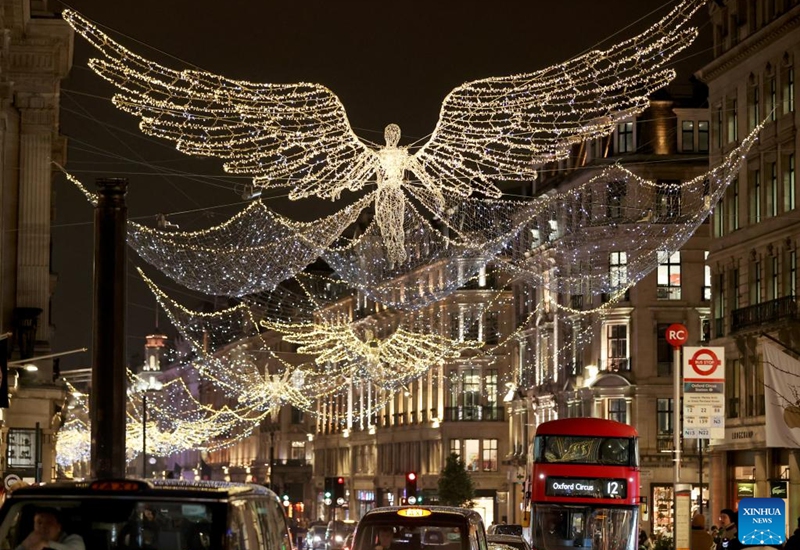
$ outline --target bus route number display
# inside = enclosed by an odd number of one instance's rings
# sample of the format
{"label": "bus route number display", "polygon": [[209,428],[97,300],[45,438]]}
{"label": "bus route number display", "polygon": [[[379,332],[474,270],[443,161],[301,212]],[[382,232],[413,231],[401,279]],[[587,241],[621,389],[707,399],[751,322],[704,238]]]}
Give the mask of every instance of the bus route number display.
{"label": "bus route number display", "polygon": [[572,478],[548,477],[546,480],[546,489],[545,493],[547,496],[562,497],[579,497],[590,498],[623,499],[627,498],[627,482],[623,479],[595,478]]}

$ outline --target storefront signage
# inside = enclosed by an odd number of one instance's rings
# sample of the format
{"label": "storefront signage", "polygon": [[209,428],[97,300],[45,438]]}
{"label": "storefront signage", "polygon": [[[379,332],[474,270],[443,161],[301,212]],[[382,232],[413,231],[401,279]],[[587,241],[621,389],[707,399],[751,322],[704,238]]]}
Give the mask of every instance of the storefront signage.
{"label": "storefront signage", "polygon": [[738,535],[742,544],[747,545],[774,546],[782,544],[785,540],[785,502],[779,498],[744,498],[739,502],[738,513]]}
{"label": "storefront signage", "polygon": [[705,439],[723,439],[725,435],[724,347],[683,347],[683,382],[684,386],[683,413],[684,420],[683,433],[684,438]]}
{"label": "storefront signage", "polygon": [[751,482],[736,482],[737,492],[737,498],[752,497],[754,493],[755,484]]}
{"label": "storefront signage", "polygon": [[784,499],[788,498],[787,482],[780,480],[771,480],[770,483],[770,497]]}

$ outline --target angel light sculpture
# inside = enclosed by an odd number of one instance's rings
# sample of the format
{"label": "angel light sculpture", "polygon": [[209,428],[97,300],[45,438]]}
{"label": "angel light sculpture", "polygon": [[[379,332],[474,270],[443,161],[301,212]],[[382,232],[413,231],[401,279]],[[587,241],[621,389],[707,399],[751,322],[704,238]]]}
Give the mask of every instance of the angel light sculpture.
{"label": "angel light sculpture", "polygon": [[660,21],[636,37],[603,50],[594,50],[557,65],[534,72],[470,81],[452,90],[443,101],[438,122],[429,139],[415,151],[400,145],[400,127],[390,123],[385,130],[386,146],[376,148],[355,136],[339,98],[324,86],[312,83],[264,84],[235,80],[201,70],[174,70],[148,60],[124,48],[71,9],[63,12],[64,19],[104,55],[90,61],[90,67],[120,90],[112,100],[117,107],[141,118],[141,131],[170,140],[184,153],[221,158],[228,173],[253,175],[253,185],[265,188],[290,187],[289,198],[295,200],[315,196],[335,200],[345,191],[360,191],[372,183],[375,215],[389,263],[402,263],[406,257],[403,221],[408,193],[435,216],[444,216],[445,195],[466,197],[476,193],[496,198],[501,195],[496,182],[533,180],[540,164],[567,157],[572,144],[613,132],[616,123],[642,111],[648,104],[648,96],[674,78],[674,71],[664,65],[696,38],[697,30],[685,24],[705,0],[683,0]]}

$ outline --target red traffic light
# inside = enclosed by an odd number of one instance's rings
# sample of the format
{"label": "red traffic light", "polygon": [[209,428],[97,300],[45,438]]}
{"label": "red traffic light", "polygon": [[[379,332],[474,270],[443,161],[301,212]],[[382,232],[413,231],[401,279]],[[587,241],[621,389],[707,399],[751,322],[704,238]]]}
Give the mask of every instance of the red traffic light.
{"label": "red traffic light", "polygon": [[415,481],[417,476],[416,475],[414,472],[409,472],[407,475],[407,479],[410,481]]}
{"label": "red traffic light", "polygon": [[343,485],[344,483],[345,482],[343,477],[338,477],[337,480],[337,484]]}

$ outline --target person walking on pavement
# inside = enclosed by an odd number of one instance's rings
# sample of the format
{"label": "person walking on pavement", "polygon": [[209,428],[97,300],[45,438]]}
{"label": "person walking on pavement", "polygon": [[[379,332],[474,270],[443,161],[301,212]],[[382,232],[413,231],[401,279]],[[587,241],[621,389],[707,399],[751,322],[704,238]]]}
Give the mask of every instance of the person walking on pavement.
{"label": "person walking on pavement", "polygon": [[737,519],[737,514],[733,509],[721,509],[718,520],[720,524],[719,535],[720,541],[718,550],[740,550],[742,545],[738,538]]}
{"label": "person walking on pavement", "polygon": [[705,524],[705,517],[701,514],[697,513],[692,519],[690,545],[691,550],[711,550],[714,545],[714,538],[706,531]]}
{"label": "person walking on pavement", "polygon": [[797,519],[797,528],[794,532],[786,542],[784,546],[784,550],[800,550],[800,516]]}

